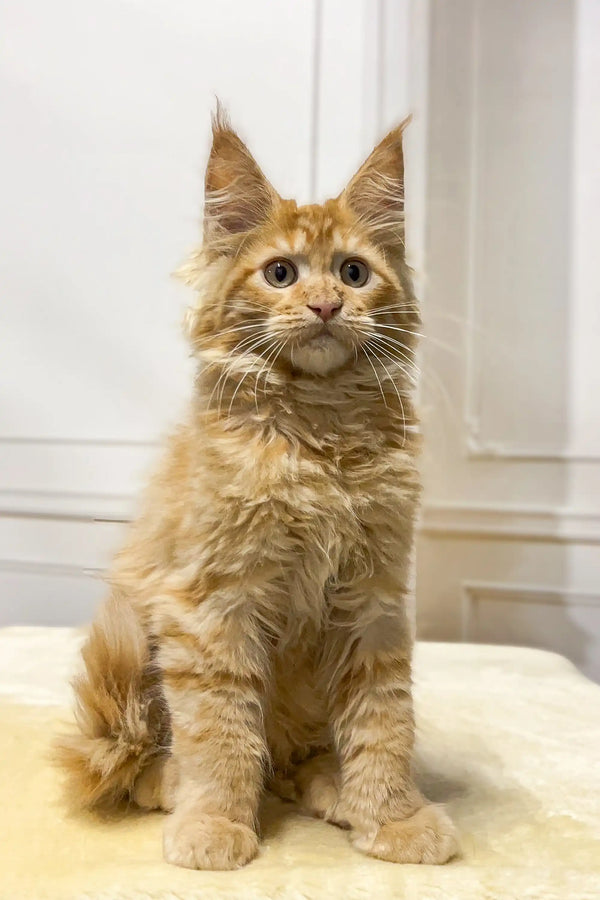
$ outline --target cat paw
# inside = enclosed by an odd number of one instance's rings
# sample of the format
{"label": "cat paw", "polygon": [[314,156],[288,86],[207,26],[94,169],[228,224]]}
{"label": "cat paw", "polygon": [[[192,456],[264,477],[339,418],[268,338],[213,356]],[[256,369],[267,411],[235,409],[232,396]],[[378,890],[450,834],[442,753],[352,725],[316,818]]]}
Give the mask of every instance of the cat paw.
{"label": "cat paw", "polygon": [[172,757],[157,759],[146,767],[136,779],[133,790],[132,798],[137,805],[143,809],[162,809],[170,812],[174,809],[178,775],[175,762]]}
{"label": "cat paw", "polygon": [[299,765],[294,774],[294,782],[297,802],[302,811],[316,817],[335,823],[335,812],[339,798],[339,765],[333,754],[323,754],[314,757]]}
{"label": "cat paw", "polygon": [[458,852],[458,848],[454,826],[443,808],[433,804],[426,804],[407,819],[389,822],[368,832],[357,830],[352,833],[351,840],[355,847],[368,855],[391,862],[434,865],[445,863]]}
{"label": "cat paw", "polygon": [[258,851],[258,839],[256,833],[246,825],[231,821],[225,817],[186,813],[182,816],[176,812],[167,819],[164,832],[163,846],[165,860],[174,865],[187,868],[209,870],[229,870],[241,867],[254,858]]}

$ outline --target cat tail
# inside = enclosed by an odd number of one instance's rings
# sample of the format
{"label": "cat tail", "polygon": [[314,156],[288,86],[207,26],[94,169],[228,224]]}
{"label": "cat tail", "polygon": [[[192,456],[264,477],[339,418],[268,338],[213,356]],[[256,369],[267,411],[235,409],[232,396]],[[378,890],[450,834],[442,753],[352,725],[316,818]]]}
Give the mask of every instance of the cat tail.
{"label": "cat tail", "polygon": [[68,799],[72,807],[111,809],[130,801],[146,808],[167,807],[172,778],[168,749],[170,734],[168,713],[161,688],[160,672],[153,660],[148,638],[131,603],[120,595],[113,595],[104,605],[92,627],[82,651],[84,671],[74,679],[76,731],[57,736],[53,750],[54,761],[66,771]]}

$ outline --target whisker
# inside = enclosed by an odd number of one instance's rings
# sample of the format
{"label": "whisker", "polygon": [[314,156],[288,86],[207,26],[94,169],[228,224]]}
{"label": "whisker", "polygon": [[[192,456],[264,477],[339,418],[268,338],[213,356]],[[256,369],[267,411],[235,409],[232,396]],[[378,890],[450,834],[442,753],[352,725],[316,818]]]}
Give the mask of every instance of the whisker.
{"label": "whisker", "polygon": [[[235,398],[242,384],[251,371],[249,367],[238,383],[231,398],[227,415],[229,417],[231,416],[231,412]],[[273,345],[277,343],[277,338],[273,342],[268,345],[264,350],[265,353],[269,353]]]}
{"label": "whisker", "polygon": [[[215,332],[210,335],[209,338],[219,338],[236,332],[260,328],[269,324],[270,320],[265,318],[252,323],[234,326],[230,328]],[[200,339],[195,342],[200,346]]]}
{"label": "whisker", "polygon": [[272,312],[272,307],[268,304],[245,297],[239,297],[235,299],[235,309],[244,306],[247,308],[251,308],[262,309],[268,312]]}
{"label": "whisker", "polygon": [[[392,351],[384,344],[376,343],[372,349],[377,349],[386,356],[386,358],[395,363],[414,387],[418,384],[418,378],[421,374],[421,370],[410,362],[407,367],[405,360],[393,355]],[[379,340],[375,338],[368,342],[371,346],[373,342]],[[410,372],[411,368],[416,373],[413,377]]]}
{"label": "whisker", "polygon": [[378,383],[380,391],[385,407],[389,409],[386,399],[381,382],[376,370],[370,357],[370,352],[364,343],[361,348],[370,364]]}
{"label": "whisker", "polygon": [[439,347],[447,352],[457,356],[461,356],[457,348],[453,347],[442,341],[430,335],[401,328],[398,326],[389,325],[382,323],[377,323],[374,327],[394,330],[414,335],[420,338],[423,338],[431,344]]}
{"label": "whisker", "polygon": [[410,366],[416,367],[414,358],[407,354],[411,353],[416,356],[416,350],[406,345],[393,336],[380,333],[375,327],[374,331],[358,328],[359,333],[365,336],[370,340],[377,340],[390,346],[403,357]]}
{"label": "whisker", "polygon": [[[221,385],[221,390],[219,395],[218,410],[220,416],[220,410],[226,383],[232,373],[233,364],[235,363],[235,357],[231,359],[227,365],[226,361],[227,357],[224,360],[215,361],[215,364],[220,363],[222,366],[225,361],[225,367],[212,390],[208,403],[209,408],[216,389]],[[257,339],[255,334],[243,339],[227,356],[231,356],[234,352],[239,351],[242,345],[250,341],[250,345],[243,348],[241,355],[248,354],[259,348],[262,344],[272,340],[273,335],[264,335]]]}
{"label": "whisker", "polygon": [[414,302],[408,302],[404,304],[393,304],[383,307],[379,307],[374,310],[369,311],[369,316],[386,315],[397,311],[400,312],[405,312],[409,311],[417,313],[420,311]]}
{"label": "whisker", "polygon": [[406,419],[404,405],[394,379],[393,377],[381,359],[377,355],[376,351],[372,348],[370,348],[378,361],[385,371],[397,395],[400,405],[403,424],[403,436],[402,446],[403,448],[406,440]]}
{"label": "whisker", "polygon": [[[418,373],[420,378],[425,382],[430,382],[440,393],[447,410],[450,414],[450,417],[453,422],[455,412],[449,394],[442,381],[434,370],[428,370],[422,371],[412,363],[411,367]],[[416,387],[417,381],[412,382]],[[381,338],[376,339],[381,341]],[[403,371],[406,371],[403,366]]]}
{"label": "whisker", "polygon": [[[508,361],[511,357],[509,349],[503,346],[498,344],[497,335],[491,327],[472,321],[468,321],[466,317],[445,312],[440,312],[435,310],[435,304],[430,305],[432,306],[427,305],[423,312],[425,320],[430,319],[446,319],[458,325],[465,332],[471,334],[476,331],[478,337],[488,338],[496,343],[492,351],[499,354],[504,360]],[[435,343],[436,339],[429,335],[428,337],[429,341]],[[456,351],[458,356],[462,356],[459,351]]]}
{"label": "whisker", "polygon": [[[255,390],[254,392],[255,406],[257,413],[259,412],[258,405],[258,399],[257,395],[260,378],[262,373],[267,366],[274,352],[275,354],[275,359],[273,359],[273,364],[285,342],[283,339],[276,342],[274,350],[271,350],[266,357],[264,362],[255,379]],[[263,387],[263,396],[265,393],[267,380],[270,370],[270,368],[265,374],[265,381]]]}
{"label": "whisker", "polygon": [[414,336],[422,338],[426,338],[427,336],[420,332],[405,328],[395,325],[390,325],[383,323],[378,323],[373,327],[378,328],[384,328],[402,332]]}
{"label": "whisker", "polygon": [[286,340],[285,339],[281,341],[276,349],[275,355],[271,362],[269,367],[265,375],[263,383],[263,395],[267,396],[266,395],[266,388],[270,374],[280,354],[284,348],[286,344]]}
{"label": "whisker", "polygon": [[419,374],[420,374],[420,370],[415,361],[415,359],[408,355],[410,351],[405,345],[395,339],[385,335],[374,335],[369,338],[378,342],[395,353],[404,360],[407,365]]}
{"label": "whisker", "polygon": [[[211,368],[222,365],[231,357],[232,357],[237,353],[244,350],[244,345],[251,343],[257,338],[257,334],[252,334],[246,336],[235,345],[224,357],[220,357],[212,362],[203,365],[202,372],[206,372]],[[273,335],[265,335],[266,338]]]}

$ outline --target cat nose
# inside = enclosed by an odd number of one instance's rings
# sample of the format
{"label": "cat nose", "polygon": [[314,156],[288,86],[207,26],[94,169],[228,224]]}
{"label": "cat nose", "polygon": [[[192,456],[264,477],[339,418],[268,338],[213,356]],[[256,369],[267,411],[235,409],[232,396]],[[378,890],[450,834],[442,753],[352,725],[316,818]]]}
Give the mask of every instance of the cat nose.
{"label": "cat nose", "polygon": [[318,300],[313,303],[306,304],[310,309],[325,322],[329,321],[342,306],[342,302],[339,300],[325,301]]}

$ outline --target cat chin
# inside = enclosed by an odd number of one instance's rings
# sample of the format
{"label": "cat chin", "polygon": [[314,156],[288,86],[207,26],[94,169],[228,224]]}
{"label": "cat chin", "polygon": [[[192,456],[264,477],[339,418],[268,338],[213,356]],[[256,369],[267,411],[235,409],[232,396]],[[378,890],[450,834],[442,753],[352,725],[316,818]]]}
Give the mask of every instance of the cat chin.
{"label": "cat chin", "polygon": [[298,347],[294,348],[293,357],[293,365],[306,373],[324,376],[329,374],[346,363],[352,354],[352,350],[331,335],[324,335],[313,339]]}

